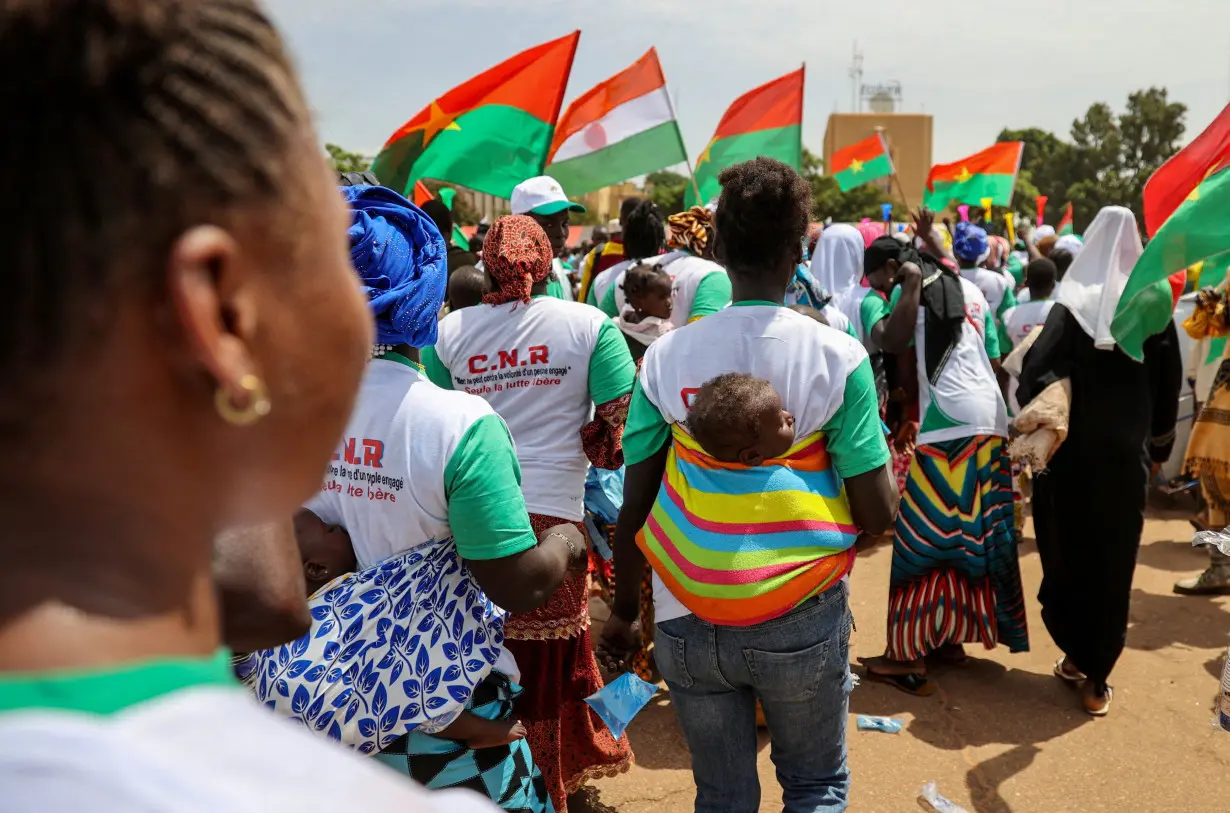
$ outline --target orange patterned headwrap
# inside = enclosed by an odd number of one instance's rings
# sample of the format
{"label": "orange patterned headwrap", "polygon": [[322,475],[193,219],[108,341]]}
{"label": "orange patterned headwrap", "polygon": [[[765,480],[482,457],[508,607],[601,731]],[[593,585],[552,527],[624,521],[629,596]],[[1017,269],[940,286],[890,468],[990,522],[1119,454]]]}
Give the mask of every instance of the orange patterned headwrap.
{"label": "orange patterned headwrap", "polygon": [[713,230],[712,213],[704,207],[693,206],[690,210],[669,216],[667,222],[668,227],[667,246],[673,249],[686,249],[698,255],[703,254],[712,238]]}
{"label": "orange patterned headwrap", "polygon": [[547,278],[551,271],[553,252],[546,234],[536,221],[526,215],[512,215],[499,218],[487,233],[483,246],[483,265],[499,288],[483,297],[483,303],[494,305],[515,301],[530,302],[532,287]]}

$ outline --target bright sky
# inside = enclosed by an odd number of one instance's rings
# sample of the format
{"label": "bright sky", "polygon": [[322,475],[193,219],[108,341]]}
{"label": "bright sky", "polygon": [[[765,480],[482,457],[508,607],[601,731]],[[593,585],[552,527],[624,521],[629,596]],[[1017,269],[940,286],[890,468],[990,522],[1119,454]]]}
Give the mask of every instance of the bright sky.
{"label": "bright sky", "polygon": [[989,145],[1003,127],[1040,126],[1067,137],[1072,120],[1100,100],[1121,111],[1129,92],[1154,85],[1168,87],[1172,99],[1188,104],[1188,140],[1205,127],[1230,99],[1230,31],[1214,8],[1225,0],[1035,0],[1017,4],[939,0],[926,3],[853,0],[511,0],[266,0],[289,41],[317,116],[322,139],[373,155],[395,129],[448,89],[525,48],[579,28],[583,31],[565,103],[629,64],[656,44],[691,156],[703,149],[727,105],[742,92],[808,63],[803,143],[819,154],[829,113],[851,110],[850,62],[855,39],[864,56],[864,82],[901,81],[905,111],[934,115],[934,161],[953,161]]}

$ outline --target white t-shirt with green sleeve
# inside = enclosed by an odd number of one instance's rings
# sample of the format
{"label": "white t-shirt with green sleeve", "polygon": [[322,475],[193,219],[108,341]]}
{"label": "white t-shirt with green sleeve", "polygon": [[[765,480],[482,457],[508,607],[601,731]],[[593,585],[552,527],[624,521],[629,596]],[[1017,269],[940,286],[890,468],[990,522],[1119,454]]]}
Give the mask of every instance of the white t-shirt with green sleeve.
{"label": "white t-shirt with green sleeve", "polygon": [[1010,351],[1012,345],[1006,328],[1005,314],[1018,304],[1014,291],[1014,283],[1012,278],[1006,274],[978,267],[971,269],[962,269],[961,274],[963,278],[973,283],[980,291],[990,307],[999,336],[1000,351],[1005,354]]}
{"label": "white t-shirt with green sleeve", "polygon": [[[765,302],[742,302],[667,334],[648,347],[634,391],[623,442],[626,465],[633,465],[654,455],[670,441],[670,425],[686,422],[690,401],[703,384],[723,373],[744,372],[770,381],[782,399],[784,408],[794,416],[796,440],[821,430],[825,433],[827,448],[837,473],[845,479],[885,466],[891,460],[879,415],[874,380],[866,350],[853,337],[778,304]],[[658,622],[688,614],[686,610],[655,575],[655,617]]]}
{"label": "white t-shirt with green sleeve", "polygon": [[[999,334],[990,306],[977,287],[967,279],[959,278],[964,296],[966,317],[962,324],[960,335],[934,386],[927,380],[925,361],[925,308],[920,305],[917,315],[914,340],[919,379],[919,412],[921,419],[918,442],[924,444],[980,436],[1007,436],[1008,422],[1007,409],[990,359],[1000,357]],[[894,290],[888,305],[889,312],[898,305],[901,289],[898,285]]]}
{"label": "white t-shirt with green sleeve", "polygon": [[431,792],[374,761],[274,716],[256,703],[231,675],[229,652],[206,659],[177,658],[81,671],[0,677],[0,811],[90,811],[94,813],[216,813],[263,813],[271,809],[323,813],[345,810],[412,810],[427,813],[494,813],[497,809],[487,800],[466,791]]}
{"label": "white t-shirt with green sleeve", "polygon": [[350,535],[360,570],[424,545],[453,537],[462,559],[487,560],[515,555],[536,545],[520,489],[520,474],[510,434],[503,421],[482,398],[439,388],[420,369],[396,353],[370,362],[351,419],[319,493],[305,505],[326,523],[342,525]]}
{"label": "white t-shirt with green sleeve", "polygon": [[581,444],[580,429],[591,420],[594,408],[631,392],[635,369],[626,342],[617,326],[598,309],[587,305],[540,296],[526,303],[485,304],[452,312],[440,322],[437,344],[423,352],[426,374],[440,386],[468,392],[485,400],[506,422],[514,439],[522,476],[522,489],[528,511],[575,521],[583,519],[584,480],[589,466]]}

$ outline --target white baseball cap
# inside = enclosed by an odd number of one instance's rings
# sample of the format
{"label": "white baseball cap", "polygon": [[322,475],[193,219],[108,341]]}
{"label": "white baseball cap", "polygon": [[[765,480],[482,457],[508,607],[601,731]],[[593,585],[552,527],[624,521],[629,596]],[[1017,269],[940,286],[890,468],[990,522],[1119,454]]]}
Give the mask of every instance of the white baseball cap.
{"label": "white baseball cap", "polygon": [[586,208],[582,205],[569,200],[561,186],[555,179],[548,176],[538,176],[522,182],[514,188],[511,198],[511,212],[515,215],[535,214],[542,215],[552,215],[565,210],[580,213],[586,212]]}

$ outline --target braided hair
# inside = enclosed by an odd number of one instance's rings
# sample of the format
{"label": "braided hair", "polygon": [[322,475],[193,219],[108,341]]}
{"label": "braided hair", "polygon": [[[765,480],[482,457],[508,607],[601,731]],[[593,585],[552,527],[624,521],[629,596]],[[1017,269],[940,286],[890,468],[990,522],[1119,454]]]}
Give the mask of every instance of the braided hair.
{"label": "braided hair", "polygon": [[623,228],[623,242],[625,254],[629,259],[642,260],[656,256],[661,253],[665,245],[665,223],[660,209],[650,199],[640,199],[629,213]]}
{"label": "braided hair", "polygon": [[774,271],[788,259],[801,253],[802,241],[808,229],[812,202],[810,186],[793,168],[775,159],[760,157],[725,169],[719,177],[722,189],[716,214],[716,258],[724,265],[741,270],[761,268]]}
{"label": "braided hair", "polygon": [[307,109],[277,32],[254,0],[13,0],[0,6],[0,105],[7,115],[0,145],[0,176],[31,179],[0,198],[0,263],[5,269],[5,293],[0,298],[0,374],[9,388],[31,384],[35,376],[91,342],[124,297],[157,293],[168,252],[179,235],[196,224],[236,222],[241,208],[295,200],[297,159],[315,148]]}

